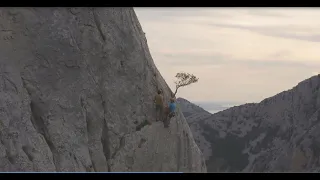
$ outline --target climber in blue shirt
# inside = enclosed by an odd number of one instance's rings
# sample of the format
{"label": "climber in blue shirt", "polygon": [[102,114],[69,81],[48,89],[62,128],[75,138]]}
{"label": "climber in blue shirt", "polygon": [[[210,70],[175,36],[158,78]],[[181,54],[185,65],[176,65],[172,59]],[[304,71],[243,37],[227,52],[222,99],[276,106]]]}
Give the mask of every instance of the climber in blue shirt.
{"label": "climber in blue shirt", "polygon": [[175,102],[173,98],[171,98],[169,106],[170,113],[174,113],[176,108],[176,106]]}
{"label": "climber in blue shirt", "polygon": [[175,100],[176,99],[172,98],[170,100],[169,106],[167,106],[167,113],[166,117],[164,121],[164,127],[167,128],[169,127],[170,122],[171,118],[175,116],[175,112],[176,106]]}

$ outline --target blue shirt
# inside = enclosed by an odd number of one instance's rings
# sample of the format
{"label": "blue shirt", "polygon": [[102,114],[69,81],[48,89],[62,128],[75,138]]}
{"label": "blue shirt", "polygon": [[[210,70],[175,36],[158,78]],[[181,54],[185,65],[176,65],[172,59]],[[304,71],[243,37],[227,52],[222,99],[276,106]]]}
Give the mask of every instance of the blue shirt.
{"label": "blue shirt", "polygon": [[176,108],[176,104],[174,103],[170,103],[169,106],[170,112],[174,112]]}

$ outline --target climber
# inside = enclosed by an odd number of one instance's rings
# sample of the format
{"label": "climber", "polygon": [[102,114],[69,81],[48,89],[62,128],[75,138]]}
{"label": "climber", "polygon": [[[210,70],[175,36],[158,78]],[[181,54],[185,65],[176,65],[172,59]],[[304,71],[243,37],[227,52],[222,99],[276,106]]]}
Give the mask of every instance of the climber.
{"label": "climber", "polygon": [[162,91],[160,90],[158,90],[158,94],[156,95],[154,101],[155,99],[156,113],[156,121],[157,121],[161,120],[162,122],[163,112],[163,98]]}
{"label": "climber", "polygon": [[172,98],[170,100],[169,106],[166,107],[166,114],[165,112],[166,116],[164,122],[164,127],[167,128],[169,127],[170,122],[171,118],[175,116],[175,112],[176,106],[175,100],[176,99]]}

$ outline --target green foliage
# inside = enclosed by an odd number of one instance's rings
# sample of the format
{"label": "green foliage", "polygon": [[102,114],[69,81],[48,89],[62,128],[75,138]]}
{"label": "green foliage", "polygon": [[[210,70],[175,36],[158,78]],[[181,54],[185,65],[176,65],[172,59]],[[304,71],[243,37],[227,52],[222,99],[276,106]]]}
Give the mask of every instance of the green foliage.
{"label": "green foliage", "polygon": [[177,78],[177,81],[175,81],[176,86],[176,90],[175,91],[174,96],[176,95],[177,91],[180,87],[183,87],[191,84],[194,83],[198,82],[198,79],[200,79],[195,76],[195,75],[183,72],[179,72],[181,73],[177,73],[175,77]]}

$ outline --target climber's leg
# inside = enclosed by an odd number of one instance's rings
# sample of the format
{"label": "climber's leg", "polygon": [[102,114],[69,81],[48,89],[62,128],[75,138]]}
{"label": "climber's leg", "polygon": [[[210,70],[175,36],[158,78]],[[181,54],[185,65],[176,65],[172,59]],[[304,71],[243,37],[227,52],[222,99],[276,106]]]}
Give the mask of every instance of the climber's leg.
{"label": "climber's leg", "polygon": [[168,128],[170,123],[171,116],[170,115],[169,108],[167,107],[166,109],[165,118],[163,123],[165,128]]}
{"label": "climber's leg", "polygon": [[159,121],[160,113],[160,105],[156,105],[156,121]]}
{"label": "climber's leg", "polygon": [[163,120],[162,120],[165,126],[165,122],[166,123],[168,118],[169,108],[166,106],[164,109],[163,116]]}
{"label": "climber's leg", "polygon": [[159,109],[159,117],[158,115],[159,119],[158,121],[163,121],[163,117],[164,113],[163,110],[163,106],[160,106]]}
{"label": "climber's leg", "polygon": [[169,127],[171,120],[171,119],[173,116],[173,114],[171,114],[175,112],[171,112],[168,114],[166,125],[168,127]]}

